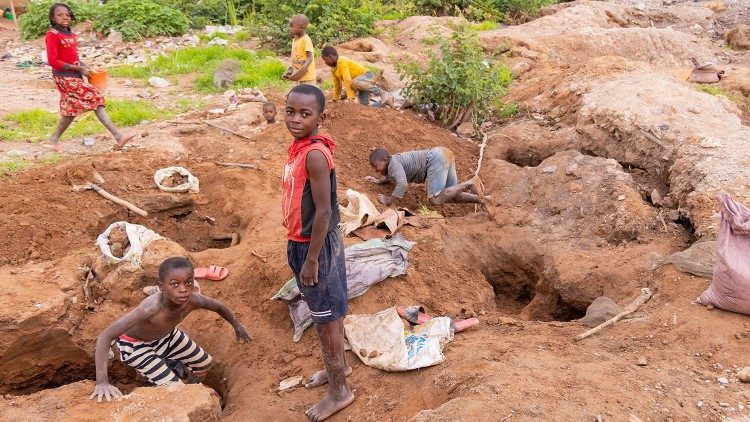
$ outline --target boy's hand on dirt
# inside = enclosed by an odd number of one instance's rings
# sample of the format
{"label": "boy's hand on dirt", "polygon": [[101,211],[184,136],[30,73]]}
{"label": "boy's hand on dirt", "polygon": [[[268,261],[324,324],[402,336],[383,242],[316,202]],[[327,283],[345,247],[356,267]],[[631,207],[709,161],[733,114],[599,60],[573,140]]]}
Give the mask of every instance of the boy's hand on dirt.
{"label": "boy's hand on dirt", "polygon": [[378,183],[378,179],[373,176],[365,176],[364,180],[375,184]]}
{"label": "boy's hand on dirt", "polygon": [[242,326],[239,326],[235,328],[235,332],[237,340],[244,343],[244,342],[248,342],[252,339],[246,329]]}
{"label": "boy's hand on dirt", "polygon": [[97,384],[94,391],[90,397],[90,399],[97,398],[97,402],[102,402],[102,398],[106,398],[106,401],[111,401],[112,399],[122,397],[122,393],[115,387],[108,383],[104,384]]}
{"label": "boy's hand on dirt", "polygon": [[382,194],[379,194],[378,196],[378,200],[381,204],[386,205],[390,205],[392,201],[391,201],[390,197],[388,197]]}
{"label": "boy's hand on dirt", "polygon": [[318,282],[317,278],[318,272],[318,264],[317,260],[306,260],[304,263],[300,272],[300,277],[302,284],[310,286],[314,285]]}

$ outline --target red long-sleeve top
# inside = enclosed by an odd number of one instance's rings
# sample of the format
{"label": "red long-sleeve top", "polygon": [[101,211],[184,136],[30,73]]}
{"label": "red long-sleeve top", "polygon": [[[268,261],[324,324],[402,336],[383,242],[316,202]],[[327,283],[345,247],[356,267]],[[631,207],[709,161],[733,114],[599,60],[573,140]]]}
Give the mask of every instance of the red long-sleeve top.
{"label": "red long-sleeve top", "polygon": [[77,48],[78,44],[76,36],[72,31],[66,31],[52,27],[47,33],[45,38],[47,53],[48,64],[53,68],[53,74],[59,76],[64,76],[81,77],[80,73],[69,69],[69,65],[79,65],[79,58]]}

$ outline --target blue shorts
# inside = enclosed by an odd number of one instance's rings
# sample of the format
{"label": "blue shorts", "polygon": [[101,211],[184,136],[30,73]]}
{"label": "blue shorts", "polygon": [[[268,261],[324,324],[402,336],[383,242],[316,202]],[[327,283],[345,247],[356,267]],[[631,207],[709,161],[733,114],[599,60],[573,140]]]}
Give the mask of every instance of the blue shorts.
{"label": "blue shorts", "polygon": [[288,262],[293,272],[303,299],[310,309],[313,323],[322,324],[334,321],[344,317],[348,310],[348,296],[343,239],[339,230],[335,229],[328,233],[318,258],[318,282],[311,286],[305,285],[300,282],[299,274],[305,261],[309,247],[309,242],[288,241],[287,250]]}
{"label": "blue shorts", "polygon": [[432,198],[440,194],[446,188],[454,186],[458,183],[455,165],[455,157],[452,151],[443,147],[437,147],[430,149],[427,153],[427,157],[426,161],[427,169],[427,174],[425,182],[427,187],[428,198]]}

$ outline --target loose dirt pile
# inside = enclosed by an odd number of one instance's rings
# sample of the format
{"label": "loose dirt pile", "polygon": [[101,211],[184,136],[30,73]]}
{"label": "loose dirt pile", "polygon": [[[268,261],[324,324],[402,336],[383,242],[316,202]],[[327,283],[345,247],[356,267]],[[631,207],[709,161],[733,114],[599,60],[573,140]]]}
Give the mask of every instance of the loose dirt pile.
{"label": "loose dirt pile", "polygon": [[[596,420],[714,420],[747,417],[750,398],[736,375],[750,360],[744,342],[750,335],[747,317],[691,305],[710,281],[681,273],[668,264],[653,270],[653,255],[667,256],[714,232],[715,191],[723,189],[750,203],[746,166],[748,129],[731,100],[698,91],[678,77],[693,55],[702,60],[740,57],[716,47],[717,38],[683,32],[701,22],[707,29],[714,13],[701,5],[647,6],[575,1],[523,26],[499,29],[483,35],[489,51],[509,53],[511,63],[526,63],[507,100],[519,103],[522,116],[490,128],[481,175],[499,210],[494,222],[468,204],[436,208],[446,218],[430,220],[429,228],[403,227],[405,237],[416,242],[407,275],[377,284],[366,294],[351,301],[350,313],[370,313],[397,305],[423,304],[431,314],[480,318],[478,328],[455,336],[440,367],[392,375],[361,365],[353,353],[346,354],[355,369],[349,379],[358,400],[333,420]],[[286,305],[268,300],[291,275],[284,259],[286,247],[279,206],[281,171],[290,137],[282,123],[248,131],[251,141],[202,125],[164,125],[152,131],[153,142],[123,153],[93,153],[1,178],[0,225],[7,234],[0,246],[0,365],[1,419],[79,419],[299,420],[324,391],[299,388],[277,393],[278,381],[319,370],[320,352],[312,333],[294,343]],[[110,363],[111,380],[130,397],[108,405],[88,401],[94,375],[93,350],[97,334],[143,299],[141,288],[155,283],[158,263],[173,255],[187,256],[199,266],[218,265],[231,269],[226,280],[201,282],[201,291],[226,303],[251,332],[253,342],[236,344],[231,328],[216,314],[196,311],[181,326],[215,358],[205,386],[189,386],[178,392],[144,387],[123,364]],[[339,197],[350,187],[373,198],[393,187],[368,184],[362,177],[373,173],[366,158],[373,147],[396,152],[444,145],[455,152],[460,180],[470,177],[477,167],[478,147],[406,111],[364,109],[355,104],[330,104],[323,130],[335,138]],[[166,238],[148,246],[140,266],[106,264],[93,240],[112,222],[122,220],[144,225]],[[417,58],[423,45],[413,37],[434,25],[450,31],[449,19],[414,18],[392,27],[391,36],[348,42],[345,48],[386,67],[395,45]],[[605,295],[622,307],[647,285],[656,295],[632,317],[578,343],[571,339],[588,328],[578,322],[594,299]],[[153,171],[175,165],[185,167],[201,180],[200,194],[168,194],[154,187]],[[149,211],[149,217],[136,216],[90,191],[72,192],[71,180],[92,178],[95,170],[105,181],[101,187]],[[424,186],[411,186],[403,205],[415,210],[427,204]],[[745,69],[739,60],[728,76],[740,88]],[[215,162],[255,163],[256,170],[218,166]],[[213,240],[234,233],[242,240],[235,246]],[[235,128],[237,115],[215,121]],[[267,93],[280,104],[284,94]]]}

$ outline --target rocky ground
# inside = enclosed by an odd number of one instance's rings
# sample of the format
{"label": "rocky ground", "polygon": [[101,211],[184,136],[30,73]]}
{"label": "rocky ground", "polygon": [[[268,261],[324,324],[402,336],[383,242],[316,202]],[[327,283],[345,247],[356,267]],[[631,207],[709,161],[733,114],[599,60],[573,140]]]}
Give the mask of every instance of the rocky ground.
{"label": "rocky ground", "polygon": [[[748,420],[750,396],[737,374],[750,360],[744,345],[750,334],[748,317],[691,304],[711,281],[681,272],[671,265],[654,266],[654,255],[664,256],[716,235],[717,191],[729,191],[739,202],[750,203],[748,159],[750,52],[725,46],[724,33],[750,16],[746,1],[707,5],[697,1],[615,1],[559,4],[534,21],[481,33],[486,53],[505,57],[516,77],[507,100],[518,103],[520,116],[488,126],[489,139],[480,173],[499,210],[494,222],[470,206],[445,206],[427,228],[403,228],[405,236],[416,243],[407,275],[383,282],[351,302],[351,313],[370,313],[396,305],[422,304],[432,313],[459,317],[478,316],[480,326],[457,337],[446,349],[445,364],[407,373],[390,374],[362,365],[354,353],[346,355],[355,368],[350,380],[358,400],[333,420],[583,420],[632,421]],[[284,231],[279,222],[280,172],[289,136],[282,124],[254,129],[259,119],[258,104],[248,103],[240,111],[214,121],[244,131],[251,141],[202,125],[155,123],[142,128],[151,133],[123,153],[73,146],[69,159],[1,178],[0,226],[6,234],[0,244],[0,385],[0,420],[36,420],[42,415],[59,420],[159,420],[167,415],[176,420],[303,420],[303,413],[324,391],[301,388],[277,392],[279,380],[313,373],[320,365],[320,352],[311,332],[294,344],[286,306],[269,299],[291,275],[284,260]],[[88,401],[93,379],[93,344],[100,330],[143,298],[139,289],[154,282],[157,263],[174,254],[191,257],[198,265],[224,265],[232,271],[225,281],[202,283],[202,291],[227,303],[250,329],[254,341],[237,345],[228,326],[213,314],[195,313],[182,327],[216,358],[205,387],[190,386],[175,392],[143,387],[124,366],[113,364],[113,380],[130,396],[114,404],[101,405]],[[348,187],[373,197],[387,190],[364,183],[367,150],[378,145],[397,151],[441,145],[456,152],[459,176],[466,179],[476,168],[480,152],[475,142],[454,136],[410,111],[363,109],[354,104],[332,104],[325,130],[336,138],[340,198]],[[405,55],[420,59],[424,34],[451,31],[451,18],[416,17],[388,25],[381,37],[352,41],[340,47],[344,53],[379,65],[391,86],[399,88],[391,65]],[[141,267],[104,265],[93,239],[110,223],[123,219],[147,226],[167,238],[148,247]],[[577,321],[596,298],[605,296],[624,307],[645,287],[655,292],[653,298],[630,317],[578,343],[572,338],[589,328]],[[29,98],[54,110],[56,95],[38,73],[0,62],[19,87],[0,113],[29,107]],[[166,194],[154,188],[153,171],[173,164],[186,167],[201,180],[200,194]],[[70,181],[88,177],[96,170],[105,181],[103,187],[149,211],[149,217],[135,216],[89,192],[71,192]],[[692,59],[719,64],[726,76],[717,86],[727,95],[709,95],[687,81]],[[23,150],[30,156],[43,153],[37,145],[0,142],[0,152]],[[417,210],[424,202],[422,186],[412,187],[405,205]],[[114,79],[111,96],[126,98],[137,91]],[[228,233],[239,233],[240,243],[231,247],[212,238]],[[217,161],[255,163],[255,170],[216,166]],[[181,93],[179,86],[152,101],[168,101]],[[268,92],[267,97],[281,104],[283,93]],[[84,293],[87,269],[95,270]]]}

